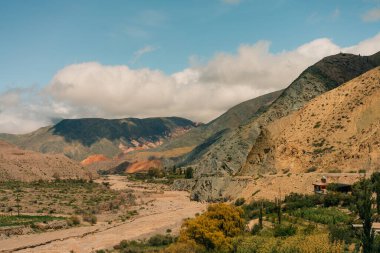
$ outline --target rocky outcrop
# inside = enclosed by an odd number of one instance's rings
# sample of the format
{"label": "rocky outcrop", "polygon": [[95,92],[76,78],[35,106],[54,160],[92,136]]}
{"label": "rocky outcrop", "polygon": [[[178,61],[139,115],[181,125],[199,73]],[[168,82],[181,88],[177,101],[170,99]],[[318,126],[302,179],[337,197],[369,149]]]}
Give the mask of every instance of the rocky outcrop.
{"label": "rocky outcrop", "polygon": [[263,132],[263,138],[259,138],[250,153],[243,171],[248,174],[274,169],[278,171],[287,170],[294,173],[305,172],[311,169],[320,172],[336,171],[341,172],[348,172],[361,170],[372,171],[380,169],[380,68],[375,68],[341,86],[314,99],[300,110],[290,115],[268,125]]}
{"label": "rocky outcrop", "polygon": [[[271,139],[265,129],[267,125],[292,113],[299,110],[306,104],[313,99],[324,93],[333,89],[379,65],[380,52],[372,56],[360,56],[349,54],[340,54],[324,58],[320,61],[307,69],[287,88],[282,93],[275,101],[261,110],[257,111],[253,117],[245,124],[226,132],[209,142],[204,149],[200,150],[196,148],[197,154],[188,154],[192,158],[187,160],[187,165],[190,165],[196,169],[196,177],[198,181],[193,189],[199,189],[197,193],[199,200],[208,200],[210,187],[203,188],[197,184],[203,184],[201,179],[205,176],[211,175],[216,172],[226,177],[251,174],[259,172],[264,173],[276,170],[274,162],[271,157],[272,148]],[[253,159],[260,161],[265,160],[266,166],[261,168],[256,168],[252,169],[252,166],[245,166],[247,158],[253,147],[257,146],[265,150]],[[216,192],[220,192],[224,197],[227,193],[225,190],[225,185],[219,183],[219,180],[210,180],[208,181],[216,185],[211,187]],[[253,162],[250,159],[248,163]]]}

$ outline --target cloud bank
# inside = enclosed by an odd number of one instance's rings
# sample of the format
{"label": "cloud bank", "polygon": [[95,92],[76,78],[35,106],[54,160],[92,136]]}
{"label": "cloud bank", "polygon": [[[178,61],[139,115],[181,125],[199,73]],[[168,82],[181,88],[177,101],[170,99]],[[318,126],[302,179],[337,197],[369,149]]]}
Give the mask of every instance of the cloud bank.
{"label": "cloud bank", "polygon": [[0,95],[0,132],[19,133],[32,131],[39,127],[47,125],[54,118],[102,117],[107,118],[167,116],[181,116],[197,121],[207,122],[218,116],[231,107],[243,101],[286,87],[306,68],[326,56],[342,52],[347,52],[365,55],[370,55],[380,50],[380,34],[349,47],[343,48],[333,43],[330,39],[324,38],[314,40],[304,44],[293,50],[273,54],[270,50],[270,41],[260,41],[252,45],[241,45],[234,54],[226,53],[218,53],[205,64],[194,62],[187,68],[170,76],[158,70],[146,69],[132,69],[126,65],[116,66],[106,66],[96,62],[91,62],[69,65],[57,72],[48,85],[41,90],[30,89],[24,90],[11,90]]}

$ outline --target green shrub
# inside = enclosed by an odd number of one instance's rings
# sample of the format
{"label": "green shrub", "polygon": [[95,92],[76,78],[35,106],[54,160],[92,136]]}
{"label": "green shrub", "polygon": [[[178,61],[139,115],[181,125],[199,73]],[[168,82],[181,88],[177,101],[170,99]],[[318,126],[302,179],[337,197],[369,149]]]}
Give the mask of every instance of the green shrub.
{"label": "green shrub", "polygon": [[373,252],[380,252],[380,235],[376,235],[378,236],[375,236],[374,241],[373,248]]}
{"label": "green shrub", "polygon": [[314,128],[319,128],[321,126],[321,122],[319,120],[314,126]]}
{"label": "green shrub", "polygon": [[192,179],[193,177],[193,169],[192,167],[188,167],[187,169],[186,167],[185,174],[185,178],[188,179]]}
{"label": "green shrub", "polygon": [[327,172],[330,173],[342,173],[342,170],[340,169],[331,169]]}
{"label": "green shrub", "polygon": [[340,211],[339,209],[335,208],[322,208],[318,207],[320,208],[304,208],[296,210],[292,212],[291,211],[291,215],[312,221],[328,225],[331,224],[343,223],[348,224],[352,221],[352,218],[347,214]]}
{"label": "green shrub", "polygon": [[292,236],[296,234],[297,229],[294,225],[290,224],[292,225],[276,225],[274,229],[274,236],[277,237],[285,237]]}
{"label": "green shrub", "polygon": [[148,244],[151,246],[161,246],[168,245],[174,242],[174,237],[173,237],[170,235],[162,235],[158,234],[156,235],[155,235],[150,238],[149,237]]}
{"label": "green shrub", "polygon": [[311,234],[316,230],[317,226],[312,224],[308,224],[302,231],[304,235],[309,235]]}
{"label": "green shrub", "polygon": [[252,228],[251,230],[251,234],[256,235],[260,232],[262,228],[261,227],[259,224],[255,224]]}
{"label": "green shrub", "polygon": [[244,209],[244,215],[247,220],[250,219],[258,218],[261,206],[263,206],[263,213],[266,214],[274,213],[276,209],[276,207],[275,203],[267,200],[263,200],[265,201],[253,201],[249,204],[242,205],[243,211]]}
{"label": "green shrub", "polygon": [[290,193],[289,195],[285,196],[284,203],[285,201],[285,210],[294,210],[299,208],[310,207],[314,207],[314,206],[323,204],[324,198],[325,197],[319,194],[309,195],[300,194],[296,193]]}
{"label": "green shrub", "polygon": [[238,198],[237,200],[236,198],[235,205],[236,206],[240,206],[244,204],[245,203],[245,199],[243,198]]}
{"label": "green shrub", "polygon": [[337,224],[331,224],[333,225],[329,225],[329,237],[331,242],[339,241],[343,241],[349,244],[353,243],[355,239],[355,235],[356,236],[354,231],[350,225],[344,225],[340,224],[336,225]]}
{"label": "green shrub", "polygon": [[345,207],[349,206],[354,201],[352,195],[343,193],[335,192],[330,192],[326,194],[319,194],[307,195],[295,193],[292,193],[286,196],[284,201],[285,203],[285,210],[295,210],[300,208],[320,206],[330,207],[333,206],[341,206]]}
{"label": "green shrub", "polygon": [[315,172],[317,169],[318,168],[314,166],[309,168],[306,170],[306,174],[307,173]]}
{"label": "green shrub", "polygon": [[338,183],[331,183],[327,185],[327,189],[328,191],[341,192],[348,192],[352,190],[352,189],[351,185],[344,184]]}

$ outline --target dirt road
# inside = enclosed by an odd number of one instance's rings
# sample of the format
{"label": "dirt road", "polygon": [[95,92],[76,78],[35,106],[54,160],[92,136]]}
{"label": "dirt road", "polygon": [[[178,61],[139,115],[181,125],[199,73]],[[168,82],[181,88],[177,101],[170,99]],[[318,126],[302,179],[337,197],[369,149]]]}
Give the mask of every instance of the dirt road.
{"label": "dirt road", "polygon": [[[206,205],[201,203],[189,201],[188,193],[177,191],[163,191],[155,193],[150,193],[148,197],[152,200],[140,207],[139,215],[130,220],[123,223],[111,224],[101,222],[93,226],[73,228],[69,229],[37,234],[24,235],[8,239],[0,240],[0,252],[47,252],[51,253],[60,252],[92,252],[99,249],[111,248],[122,240],[130,240],[134,239],[145,238],[157,233],[165,233],[166,229],[171,229],[174,233],[178,231],[183,219],[191,217],[205,209]],[[125,178],[114,176],[108,180],[113,188],[120,189],[124,187],[133,188],[133,184],[126,184]]]}

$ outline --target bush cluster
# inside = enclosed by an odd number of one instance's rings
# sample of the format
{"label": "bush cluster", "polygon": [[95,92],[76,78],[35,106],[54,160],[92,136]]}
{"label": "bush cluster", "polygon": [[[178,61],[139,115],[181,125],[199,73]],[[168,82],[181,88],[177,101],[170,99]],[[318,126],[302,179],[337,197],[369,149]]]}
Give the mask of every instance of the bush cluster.
{"label": "bush cluster", "polygon": [[242,217],[243,213],[242,209],[228,204],[213,204],[208,207],[206,212],[192,219],[186,220],[181,229],[179,241],[185,243],[189,241],[193,241],[197,244],[202,246],[208,250],[213,250],[217,252],[227,252],[231,250],[231,239],[244,231],[245,227],[245,222]]}

